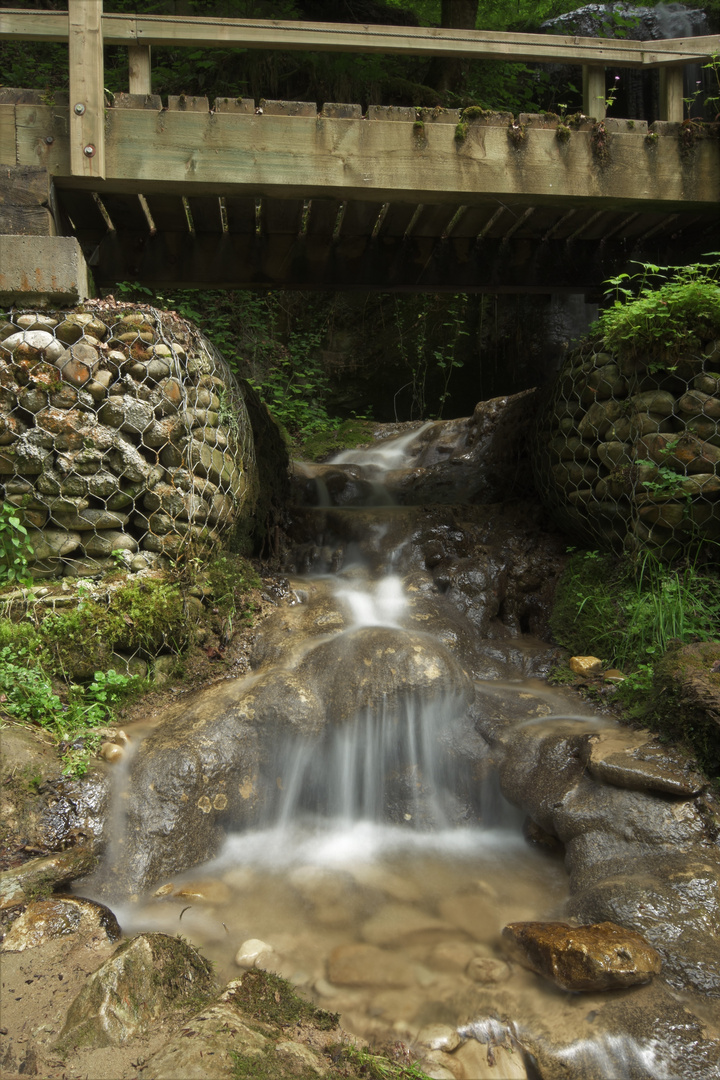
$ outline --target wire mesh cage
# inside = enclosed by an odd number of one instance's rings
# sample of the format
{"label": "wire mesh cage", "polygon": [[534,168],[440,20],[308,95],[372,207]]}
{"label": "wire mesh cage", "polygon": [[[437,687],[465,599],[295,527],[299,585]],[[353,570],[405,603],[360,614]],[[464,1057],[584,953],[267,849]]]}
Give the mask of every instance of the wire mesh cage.
{"label": "wire mesh cage", "polygon": [[541,410],[533,455],[538,490],[558,522],[587,544],[610,551],[651,552],[666,562],[720,540],[720,340],[700,337],[697,346],[659,364],[648,357],[616,355],[607,351],[602,341],[587,341],[569,355]]}
{"label": "wire mesh cage", "polygon": [[0,326],[0,481],[3,501],[20,511],[29,542],[28,568],[34,579],[96,577],[121,566],[133,571],[166,566],[187,551],[219,546],[253,496],[255,462],[251,427],[240,384],[210,342],[180,317],[148,307],[87,305],[82,310],[58,313],[10,312]]}

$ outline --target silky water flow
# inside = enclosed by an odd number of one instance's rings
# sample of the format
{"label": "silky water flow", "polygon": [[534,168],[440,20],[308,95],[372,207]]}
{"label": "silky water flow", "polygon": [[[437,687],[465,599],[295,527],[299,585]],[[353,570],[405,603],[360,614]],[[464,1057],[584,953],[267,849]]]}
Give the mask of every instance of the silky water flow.
{"label": "silky water flow", "polygon": [[[284,722],[267,744],[261,780],[264,795],[253,824],[229,833],[215,858],[191,868],[179,865],[127,902],[114,902],[125,931],[180,932],[208,956],[226,981],[255,963],[286,977],[320,1006],[340,1013],[343,1027],[377,1045],[400,1040],[412,1046],[436,1023],[460,1031],[481,1054],[455,1066],[458,1077],[526,1077],[521,1053],[499,1058],[496,1046],[531,1028],[538,1038],[551,1029],[562,1046],[556,1061],[564,1076],[670,1077],[653,1047],[622,1036],[578,1039],[578,1023],[592,1008],[593,995],[566,995],[505,958],[501,930],[509,921],[562,918],[568,889],[561,856],[532,848],[522,836],[522,815],[501,796],[487,745],[473,732],[473,710],[512,709],[517,724],[591,728],[598,723],[591,713],[568,713],[568,699],[531,676],[549,647],[529,636],[483,641],[471,621],[447,609],[412,555],[413,507],[393,506],[392,487],[417,467],[424,428],[366,451],[347,451],[327,467],[299,467],[311,505],[301,511],[311,525],[294,558],[308,573],[290,578],[294,594],[280,647],[267,646],[254,675],[237,682],[238,699],[288,678],[304,723]],[[122,846],[126,804],[135,796],[125,768],[125,788],[116,794],[116,833],[111,862]],[[447,1075],[436,1063],[428,1062],[429,1075]]]}

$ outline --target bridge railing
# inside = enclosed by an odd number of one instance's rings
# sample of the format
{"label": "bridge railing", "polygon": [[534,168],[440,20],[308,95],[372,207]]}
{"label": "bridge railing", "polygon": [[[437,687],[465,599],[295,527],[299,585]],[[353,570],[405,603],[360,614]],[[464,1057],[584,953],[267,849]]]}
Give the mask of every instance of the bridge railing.
{"label": "bridge railing", "polygon": [[130,94],[151,94],[151,47],[163,46],[383,53],[581,65],[583,72],[583,112],[600,120],[606,113],[605,67],[657,69],[660,75],[660,107],[662,120],[683,121],[683,69],[686,64],[705,62],[720,51],[720,36],[711,36],[654,41],[601,39],[570,36],[475,31],[465,30],[223,18],[134,15],[104,13],[102,0],[68,0],[68,11],[0,10],[0,39],[58,42],[69,42],[71,171],[74,176],[94,178],[105,177],[104,115],[104,45],[122,45],[128,48]]}

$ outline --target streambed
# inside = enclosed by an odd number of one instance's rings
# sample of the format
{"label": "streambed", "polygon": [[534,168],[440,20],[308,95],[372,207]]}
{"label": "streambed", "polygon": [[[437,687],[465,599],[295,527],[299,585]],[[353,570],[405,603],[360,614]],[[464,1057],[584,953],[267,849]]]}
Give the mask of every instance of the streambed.
{"label": "streambed", "polygon": [[[339,1011],[346,1029],[382,1044],[395,1039],[420,1047],[429,1075],[469,1080],[482,1076],[673,1077],[689,1062],[692,1076],[717,1075],[718,1030],[705,1002],[720,989],[717,961],[707,957],[707,941],[717,917],[717,853],[687,784],[673,799],[653,778],[644,791],[597,782],[591,748],[618,727],[542,681],[554,651],[537,636],[559,564],[558,544],[535,527],[531,502],[489,506],[467,480],[474,475],[472,427],[459,422],[425,427],[345,461],[298,469],[289,572],[293,600],[260,626],[254,650],[252,676],[205,691],[178,707],[137,745],[126,766],[110,857],[93,888],[116,909],[125,930],[180,931],[212,958],[225,979],[253,963],[281,973],[328,1010]],[[506,958],[499,935],[508,921],[569,917],[590,923],[611,919],[647,932],[667,963],[666,981],[610,994],[569,996]],[[493,1046],[517,1048],[498,1075]],[[535,849],[522,837],[524,813],[529,813]]]}

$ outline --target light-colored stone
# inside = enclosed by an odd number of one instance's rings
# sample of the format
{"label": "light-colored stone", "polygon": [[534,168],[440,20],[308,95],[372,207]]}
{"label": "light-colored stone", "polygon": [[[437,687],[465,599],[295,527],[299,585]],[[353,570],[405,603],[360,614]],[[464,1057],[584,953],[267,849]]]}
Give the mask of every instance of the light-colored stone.
{"label": "light-colored stone", "polygon": [[259,939],[249,939],[242,943],[235,956],[235,964],[239,967],[246,969],[252,968],[256,966],[265,968],[266,964],[274,955],[274,951],[271,945]]}
{"label": "light-colored stone", "polygon": [[596,657],[590,656],[573,656],[569,662],[570,669],[577,674],[586,677],[590,677],[598,675],[602,672],[603,666],[602,661]]}

